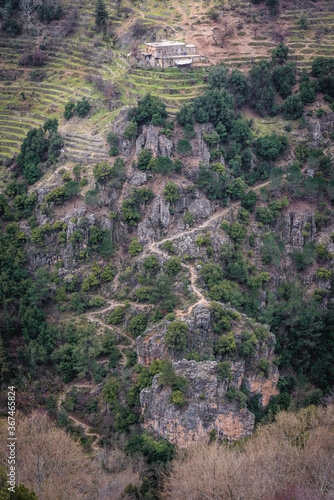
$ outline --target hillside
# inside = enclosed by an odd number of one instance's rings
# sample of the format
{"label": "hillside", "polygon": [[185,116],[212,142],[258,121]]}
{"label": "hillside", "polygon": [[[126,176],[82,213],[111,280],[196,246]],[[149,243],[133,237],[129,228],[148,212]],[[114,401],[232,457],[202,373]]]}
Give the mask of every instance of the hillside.
{"label": "hillside", "polygon": [[[208,498],[236,498],[272,500],[332,499],[331,432],[334,374],[333,345],[334,174],[333,167],[334,125],[334,12],[332,2],[237,1],[211,2],[105,2],[57,3],[12,0],[0,3],[2,23],[0,29],[0,219],[0,337],[1,415],[7,417],[6,386],[15,386],[19,436],[22,444],[17,463],[28,457],[19,479],[27,498],[55,500],[66,497],[66,488],[73,499],[132,499],[203,498],[202,481]],[[46,473],[39,467],[39,451],[25,435],[25,429],[37,436]],[[254,478],[264,477],[258,493],[245,479],[254,467]],[[217,490],[208,467],[218,460]],[[165,50],[165,57],[146,52],[156,46]],[[5,455],[0,468],[0,492],[6,468]],[[270,446],[270,468],[260,454]],[[194,45],[200,57],[193,57],[183,52]],[[311,456],[316,456],[320,467],[311,472]],[[202,479],[190,481],[197,466]],[[325,443],[328,434],[328,448],[321,450],[315,442]],[[61,461],[71,474],[62,476]],[[284,448],[282,435],[292,434]],[[160,41],[179,42],[169,46]]]}

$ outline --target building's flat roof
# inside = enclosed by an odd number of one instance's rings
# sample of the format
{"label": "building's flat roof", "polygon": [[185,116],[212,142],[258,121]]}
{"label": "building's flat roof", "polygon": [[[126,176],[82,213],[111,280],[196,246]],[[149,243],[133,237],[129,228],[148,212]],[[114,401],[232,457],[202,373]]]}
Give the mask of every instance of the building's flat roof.
{"label": "building's flat roof", "polygon": [[197,47],[193,44],[187,44],[186,47],[195,47],[195,48]]}
{"label": "building's flat roof", "polygon": [[189,59],[175,60],[175,64],[180,65],[185,65],[190,64],[194,61],[192,59],[188,58]]}
{"label": "building's flat roof", "polygon": [[182,42],[176,41],[160,41],[162,42],[158,42],[146,43],[145,45],[153,47],[158,47],[175,46],[184,46],[186,45]]}
{"label": "building's flat roof", "polygon": [[[180,55],[168,55],[164,56],[164,59],[168,60],[169,59],[178,59],[180,60],[189,59],[189,57],[193,58],[197,56],[198,58],[199,56],[199,54],[187,54],[183,55],[179,54]],[[157,59],[161,59],[160,55]]]}

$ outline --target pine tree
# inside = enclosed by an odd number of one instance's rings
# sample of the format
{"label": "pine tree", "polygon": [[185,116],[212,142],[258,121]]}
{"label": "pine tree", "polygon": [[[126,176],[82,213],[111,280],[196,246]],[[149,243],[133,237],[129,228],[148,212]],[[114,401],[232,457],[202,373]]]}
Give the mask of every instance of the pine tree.
{"label": "pine tree", "polygon": [[103,0],[97,0],[97,3],[95,13],[95,23],[98,28],[101,29],[105,27],[107,19],[108,19],[108,15],[105,4]]}

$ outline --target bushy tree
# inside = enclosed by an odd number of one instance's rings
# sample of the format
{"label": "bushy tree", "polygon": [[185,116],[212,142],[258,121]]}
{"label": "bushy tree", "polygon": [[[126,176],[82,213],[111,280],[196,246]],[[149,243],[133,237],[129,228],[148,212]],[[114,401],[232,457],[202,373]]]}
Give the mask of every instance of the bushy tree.
{"label": "bushy tree", "polygon": [[147,170],[149,163],[152,157],[152,155],[149,149],[145,148],[143,148],[140,152],[137,159],[137,165],[139,169],[144,171]]}
{"label": "bushy tree", "polygon": [[143,247],[139,244],[138,239],[139,238],[133,238],[129,246],[129,253],[133,256],[137,256],[143,249]]}
{"label": "bushy tree", "polygon": [[273,51],[272,55],[272,59],[273,63],[284,64],[288,58],[289,48],[288,46],[285,46],[283,42],[280,42],[277,46]]}
{"label": "bushy tree", "polygon": [[272,80],[274,84],[275,88],[279,93],[282,98],[285,99],[291,94],[291,87],[296,83],[295,74],[295,65],[292,63],[288,63],[283,66],[274,66],[272,73]]}
{"label": "bushy tree", "polygon": [[226,87],[227,85],[229,71],[225,64],[224,63],[220,63],[210,68],[208,78],[208,85],[209,89],[214,90],[212,89],[217,89],[219,90]]}
{"label": "bushy tree", "polygon": [[140,213],[137,210],[137,205],[134,199],[129,198],[124,200],[123,200],[121,209],[122,211],[123,216],[123,220],[127,222],[130,225],[137,225],[141,217]]}
{"label": "bushy tree", "polygon": [[122,306],[116,306],[113,311],[111,315],[108,318],[108,322],[114,325],[118,325],[119,324],[123,321],[125,313],[125,308]]}
{"label": "bushy tree", "polygon": [[318,57],[313,60],[312,65],[312,76],[318,78],[329,75],[333,72],[334,68],[334,62],[332,58],[320,57]]}
{"label": "bushy tree", "polygon": [[220,336],[214,347],[216,354],[221,355],[233,355],[235,352],[237,348],[235,338],[232,332],[228,333],[230,334]]}
{"label": "bushy tree", "polygon": [[261,116],[265,116],[272,111],[275,98],[275,91],[272,82],[269,62],[265,61],[261,61],[261,62],[254,64],[249,74],[250,86],[250,106]]}
{"label": "bushy tree", "polygon": [[173,257],[169,259],[166,264],[167,271],[170,276],[176,276],[180,271],[182,267],[180,257]]}
{"label": "bushy tree", "polygon": [[134,121],[138,125],[151,123],[154,118],[154,124],[157,125],[162,124],[166,117],[167,117],[166,106],[159,97],[146,94],[146,96],[139,100],[137,104],[137,107],[130,110],[129,115],[130,120]]}
{"label": "bushy tree", "polygon": [[63,115],[66,120],[69,120],[74,114],[76,105],[74,101],[68,101],[65,105],[64,113]]}
{"label": "bushy tree", "polygon": [[194,122],[194,115],[192,106],[185,104],[180,108],[180,110],[176,115],[177,122],[182,126],[186,126],[187,124],[191,124],[191,126]]}
{"label": "bushy tree", "polygon": [[248,101],[250,94],[250,85],[245,74],[238,70],[233,70],[230,75],[228,82],[228,89],[234,97],[235,106],[238,108],[242,107]]}
{"label": "bushy tree", "polygon": [[221,121],[229,131],[234,119],[234,100],[232,94],[225,89],[220,90],[215,89],[213,90],[209,90],[205,93],[195,98],[193,104],[194,114],[196,122],[201,123],[206,123],[210,122],[216,127]]}
{"label": "bushy tree", "polygon": [[289,144],[287,137],[283,135],[277,136],[275,132],[274,134],[260,137],[253,143],[255,153],[265,159],[270,160],[274,160],[283,153]]}
{"label": "bushy tree", "polygon": [[85,117],[89,114],[91,106],[89,102],[86,98],[87,97],[83,97],[82,100],[78,101],[76,105],[75,110],[76,114],[81,118]]}
{"label": "bushy tree", "polygon": [[227,361],[222,361],[224,362],[219,362],[217,365],[217,369],[219,377],[223,379],[227,379],[230,383],[232,379],[231,363]]}
{"label": "bushy tree", "polygon": [[241,177],[237,177],[239,178],[234,179],[228,187],[226,191],[228,192],[233,200],[241,198],[245,193],[246,192],[247,186],[243,179]]}
{"label": "bushy tree", "polygon": [[136,337],[140,335],[145,331],[147,324],[147,318],[145,314],[144,313],[140,313],[134,317],[130,320],[129,327],[132,334],[132,335]]}
{"label": "bushy tree", "polygon": [[189,329],[188,325],[184,321],[176,320],[168,325],[167,331],[165,335],[165,341],[166,345],[176,351],[184,351],[186,347],[187,343],[187,337]]}
{"label": "bushy tree", "polygon": [[177,145],[177,152],[183,154],[187,154],[192,152],[192,147],[188,140],[186,139],[179,139]]}
{"label": "bushy tree", "polygon": [[136,138],[138,133],[138,126],[136,122],[132,121],[130,121],[130,122],[125,129],[123,134],[126,139],[132,140]]}
{"label": "bushy tree", "polygon": [[311,82],[309,77],[305,69],[304,69],[300,78],[300,91],[299,95],[301,100],[304,104],[310,104],[314,102],[316,98],[316,93],[315,86],[314,82]]}
{"label": "bushy tree", "polygon": [[241,201],[241,206],[247,210],[248,210],[252,211],[254,208],[257,202],[257,197],[255,192],[252,190],[245,194]]}
{"label": "bushy tree", "polygon": [[240,144],[244,146],[250,141],[252,136],[251,134],[251,130],[249,126],[244,120],[240,119],[237,119],[233,124],[231,130],[230,136],[231,140],[235,141]]}
{"label": "bushy tree", "polygon": [[178,186],[172,181],[166,184],[164,191],[165,199],[172,204],[176,202],[179,197],[178,192]]}
{"label": "bushy tree", "polygon": [[303,102],[302,102],[300,97],[296,95],[292,96],[289,96],[285,102],[283,103],[282,108],[283,115],[286,119],[290,119],[295,120],[300,118],[303,114]]}
{"label": "bushy tree", "polygon": [[192,212],[188,211],[184,214],[183,221],[184,219],[185,224],[192,225],[194,221],[194,216]]}

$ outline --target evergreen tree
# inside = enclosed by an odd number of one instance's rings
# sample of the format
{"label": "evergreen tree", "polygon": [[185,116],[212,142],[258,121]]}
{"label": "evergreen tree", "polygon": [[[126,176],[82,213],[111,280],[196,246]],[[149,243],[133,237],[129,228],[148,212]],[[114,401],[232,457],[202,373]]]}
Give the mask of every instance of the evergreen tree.
{"label": "evergreen tree", "polygon": [[103,0],[97,0],[97,2],[95,12],[95,23],[97,28],[102,29],[105,27],[107,19],[108,19],[108,15],[105,4]]}

